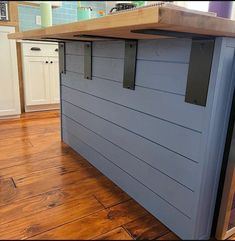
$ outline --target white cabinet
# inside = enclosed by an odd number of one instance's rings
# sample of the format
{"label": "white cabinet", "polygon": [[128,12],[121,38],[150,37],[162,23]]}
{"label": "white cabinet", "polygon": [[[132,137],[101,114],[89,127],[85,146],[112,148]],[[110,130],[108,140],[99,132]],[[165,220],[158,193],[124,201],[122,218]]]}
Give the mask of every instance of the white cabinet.
{"label": "white cabinet", "polygon": [[23,43],[23,49],[24,83],[25,97],[26,111],[32,111],[39,110],[52,109],[59,108],[60,95],[59,94],[59,74],[58,51],[58,44]]}
{"label": "white cabinet", "polygon": [[47,61],[45,57],[25,57],[24,59],[24,63],[25,69],[24,74],[25,92],[26,104],[29,105],[49,104],[50,102],[50,89],[49,68],[48,59]]}
{"label": "white cabinet", "polygon": [[17,64],[16,43],[14,40],[9,40],[7,36],[10,33],[14,33],[16,28],[12,27],[0,26],[0,117],[7,116],[16,115],[20,115],[20,103],[19,90],[18,69]]}

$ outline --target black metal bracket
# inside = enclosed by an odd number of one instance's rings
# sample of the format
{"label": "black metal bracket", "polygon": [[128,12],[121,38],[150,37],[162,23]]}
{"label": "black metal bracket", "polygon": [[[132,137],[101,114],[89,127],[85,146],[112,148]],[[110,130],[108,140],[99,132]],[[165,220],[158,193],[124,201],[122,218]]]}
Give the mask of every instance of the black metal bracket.
{"label": "black metal bracket", "polygon": [[124,67],[123,86],[123,88],[125,88],[133,90],[135,89],[135,85],[136,69],[137,50],[137,40],[125,40],[125,50]]}
{"label": "black metal bracket", "polygon": [[131,32],[141,34],[156,35],[172,37],[179,38],[188,38],[192,39],[192,45],[191,49],[189,65],[187,83],[185,97],[185,102],[193,104],[202,106],[206,106],[210,77],[215,41],[215,36],[204,35],[193,33],[180,32],[172,31],[157,29],[140,29],[138,30],[131,30]]}
{"label": "black metal bracket", "polygon": [[87,79],[91,80],[92,78],[92,42],[88,42],[84,44],[84,78]]}
{"label": "black metal bracket", "polygon": [[188,72],[188,76],[185,97],[185,102],[202,106],[206,106],[208,91],[209,84],[211,71],[212,62],[214,50],[215,40],[213,39],[192,39],[192,44]]}
{"label": "black metal bracket", "polygon": [[66,63],[65,48],[65,43],[62,43],[62,42],[58,44],[59,46],[59,66],[60,74],[65,74],[66,72]]}

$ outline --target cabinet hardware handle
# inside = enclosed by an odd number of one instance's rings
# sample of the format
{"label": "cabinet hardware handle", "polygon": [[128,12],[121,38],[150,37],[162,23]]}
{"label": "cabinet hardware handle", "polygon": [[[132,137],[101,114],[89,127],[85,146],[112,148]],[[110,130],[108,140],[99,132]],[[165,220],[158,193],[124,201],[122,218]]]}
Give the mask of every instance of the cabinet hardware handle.
{"label": "cabinet hardware handle", "polygon": [[31,50],[34,51],[41,51],[41,49],[37,47],[32,47]]}
{"label": "cabinet hardware handle", "polygon": [[54,61],[49,62],[52,64],[53,62]]}
{"label": "cabinet hardware handle", "polygon": [[58,52],[58,48],[56,48],[55,51]]}
{"label": "cabinet hardware handle", "polygon": [[48,61],[44,62],[47,64],[48,64]]}

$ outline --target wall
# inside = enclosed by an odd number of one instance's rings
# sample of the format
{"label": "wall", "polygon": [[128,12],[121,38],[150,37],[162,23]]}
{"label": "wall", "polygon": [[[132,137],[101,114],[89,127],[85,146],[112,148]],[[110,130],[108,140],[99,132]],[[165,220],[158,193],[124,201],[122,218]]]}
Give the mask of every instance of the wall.
{"label": "wall", "polygon": [[[62,1],[62,7],[53,9],[53,25],[61,24],[66,23],[73,22],[77,21],[77,1]],[[40,8],[38,7],[29,6],[23,5],[19,5],[18,7],[19,19],[19,23],[20,31],[25,31],[33,29],[40,28],[40,27],[41,26],[36,24],[36,19],[35,19],[37,15],[40,15]],[[100,10],[105,10],[105,1],[93,2],[95,1],[86,1],[82,2],[82,7],[92,7],[93,11],[92,12],[92,17],[95,17],[97,12]]]}

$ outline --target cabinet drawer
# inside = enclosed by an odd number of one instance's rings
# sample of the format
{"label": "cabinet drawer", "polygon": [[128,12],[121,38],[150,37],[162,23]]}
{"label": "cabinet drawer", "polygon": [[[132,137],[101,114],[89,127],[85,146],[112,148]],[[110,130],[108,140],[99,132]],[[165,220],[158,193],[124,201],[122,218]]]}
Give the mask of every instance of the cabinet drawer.
{"label": "cabinet drawer", "polygon": [[48,44],[28,43],[24,43],[22,44],[23,48],[23,56],[50,56],[57,57],[58,55],[58,44]]}

